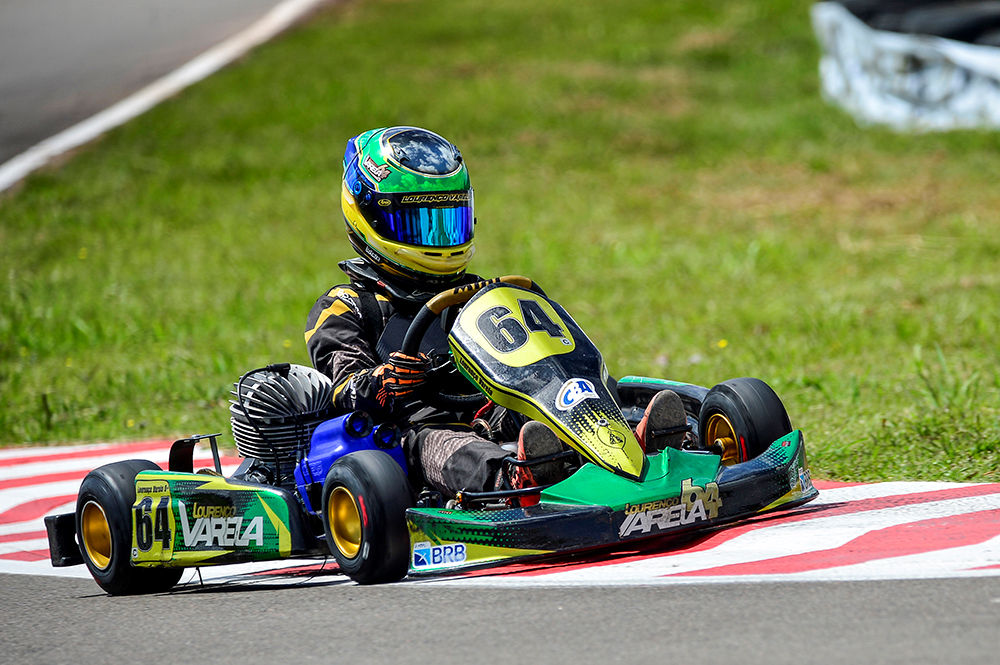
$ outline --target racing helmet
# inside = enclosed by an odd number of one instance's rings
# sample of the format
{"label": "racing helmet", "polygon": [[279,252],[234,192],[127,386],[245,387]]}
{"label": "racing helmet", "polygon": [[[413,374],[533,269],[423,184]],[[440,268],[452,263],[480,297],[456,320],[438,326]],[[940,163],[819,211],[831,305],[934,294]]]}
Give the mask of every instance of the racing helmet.
{"label": "racing helmet", "polygon": [[462,277],[474,253],[473,239],[475,222],[473,194],[467,169],[458,148],[437,134],[417,127],[399,126],[371,130],[350,139],[345,150],[341,202],[349,238],[355,250],[381,274],[419,286],[447,285]]}

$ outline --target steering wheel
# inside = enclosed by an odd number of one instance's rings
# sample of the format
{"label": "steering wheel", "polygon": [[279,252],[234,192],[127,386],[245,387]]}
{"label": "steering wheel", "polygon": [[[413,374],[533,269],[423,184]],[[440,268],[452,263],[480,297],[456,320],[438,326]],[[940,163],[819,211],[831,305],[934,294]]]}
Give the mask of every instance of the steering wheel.
{"label": "steering wheel", "polygon": [[[465,304],[477,293],[487,286],[501,282],[523,287],[538,292],[542,291],[527,277],[513,275],[495,278],[456,287],[440,293],[429,300],[417,313],[406,332],[400,351],[407,355],[414,356],[418,354],[421,341],[432,323],[438,320],[448,307]],[[430,405],[443,410],[457,412],[465,412],[477,409],[486,404],[486,397],[480,393],[465,395],[455,395],[442,393],[436,390],[430,385],[419,398]],[[454,362],[450,362],[430,371],[438,375],[455,370]],[[432,379],[428,384],[436,383]]]}

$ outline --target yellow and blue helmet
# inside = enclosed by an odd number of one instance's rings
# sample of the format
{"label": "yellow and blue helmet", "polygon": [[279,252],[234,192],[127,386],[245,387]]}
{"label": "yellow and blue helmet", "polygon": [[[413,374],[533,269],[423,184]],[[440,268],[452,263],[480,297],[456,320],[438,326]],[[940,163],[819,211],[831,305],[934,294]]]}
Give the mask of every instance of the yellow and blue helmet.
{"label": "yellow and blue helmet", "polygon": [[459,149],[439,135],[417,127],[400,126],[371,130],[352,138],[345,151],[341,202],[349,237],[356,251],[381,273],[419,285],[446,285],[462,277],[474,253],[474,198],[467,169]]}

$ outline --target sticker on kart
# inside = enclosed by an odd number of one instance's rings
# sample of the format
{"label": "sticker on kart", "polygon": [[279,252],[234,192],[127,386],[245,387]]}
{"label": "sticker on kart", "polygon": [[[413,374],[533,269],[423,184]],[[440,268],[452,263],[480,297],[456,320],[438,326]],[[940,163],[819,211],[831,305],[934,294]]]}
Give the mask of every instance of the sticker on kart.
{"label": "sticker on kart", "polygon": [[192,480],[189,474],[141,474],[136,481],[136,501],[133,507],[133,539],[131,557],[134,565],[188,565],[230,563],[264,560],[288,556],[291,549],[291,539],[288,527],[288,508],[284,500],[263,488],[253,489],[231,484],[222,478],[210,477],[205,480]]}
{"label": "sticker on kart", "polygon": [[538,294],[523,289],[500,288],[493,291],[492,297],[484,297],[471,301],[461,315],[461,325],[476,343],[498,360],[509,367],[525,367],[549,356],[560,355],[572,352],[577,347],[569,327],[546,299]]}
{"label": "sticker on kart", "polygon": [[434,545],[428,542],[414,544],[412,554],[412,565],[414,569],[423,569],[463,563],[467,560],[467,549],[465,544],[459,543],[440,545]]}
{"label": "sticker on kart", "polygon": [[624,539],[664,532],[717,518],[722,504],[718,485],[712,481],[704,486],[694,485],[691,478],[682,481],[681,496],[640,504],[626,504],[624,511],[624,518],[619,527],[619,539]]}

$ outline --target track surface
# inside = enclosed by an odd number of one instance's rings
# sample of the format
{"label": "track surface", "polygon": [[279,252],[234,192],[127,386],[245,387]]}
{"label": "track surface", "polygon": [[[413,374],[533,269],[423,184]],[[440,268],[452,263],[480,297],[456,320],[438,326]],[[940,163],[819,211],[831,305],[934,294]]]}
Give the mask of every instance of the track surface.
{"label": "track surface", "polygon": [[0,165],[40,141],[104,109],[246,27],[280,2],[277,0],[33,0],[5,0],[0,3]]}
{"label": "track surface", "polygon": [[[383,587],[358,587],[337,572],[334,564],[318,560],[202,569],[203,581],[191,570],[171,594],[115,599],[102,593],[82,567],[53,569],[48,562],[42,515],[71,511],[78,486],[88,469],[114,460],[140,457],[165,463],[169,442],[0,450],[0,662],[134,662],[155,655],[172,660],[227,663],[347,660],[404,663],[534,660],[563,663],[708,660],[749,663],[995,663],[1000,652],[1000,484],[891,483],[837,486],[820,484],[821,498],[791,513],[751,521],[682,543],[650,542],[639,547],[487,571],[461,577],[416,580]],[[196,466],[211,464],[208,451],[196,452]],[[239,460],[223,458],[224,469],[232,470]]]}
{"label": "track surface", "polygon": [[89,580],[0,574],[0,663],[212,663],[225,664],[317,662],[417,664],[526,663],[738,663],[749,665],[828,663],[995,664],[1000,648],[1000,578],[871,582],[747,584],[612,588],[480,589],[416,585],[364,587],[342,584],[291,587],[245,586],[145,597],[107,597]]}

